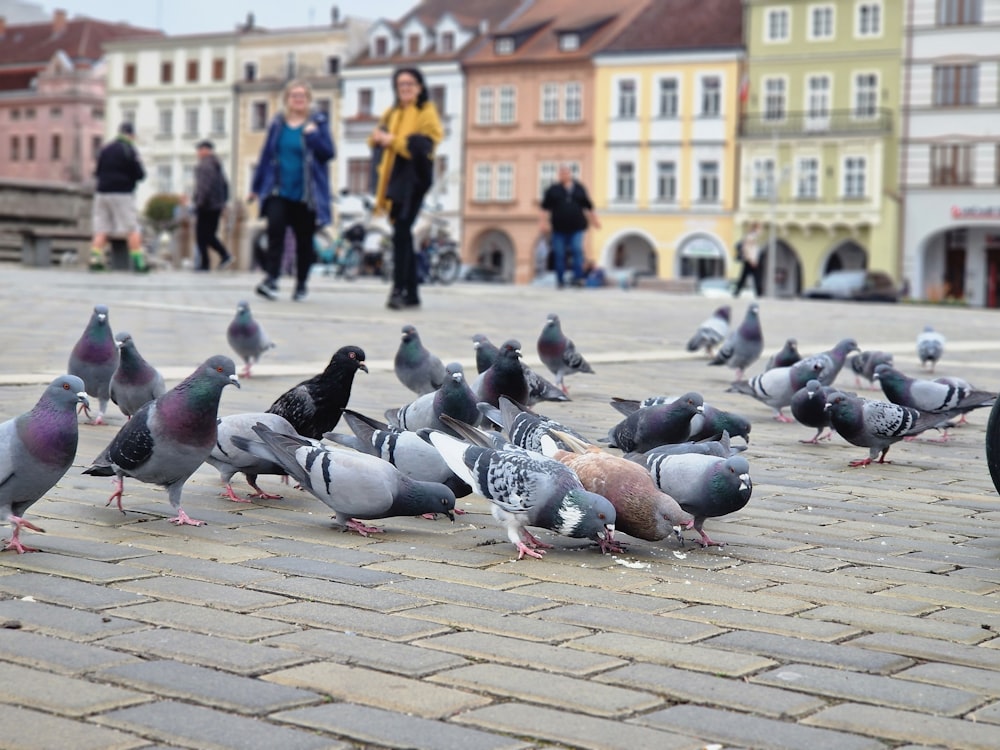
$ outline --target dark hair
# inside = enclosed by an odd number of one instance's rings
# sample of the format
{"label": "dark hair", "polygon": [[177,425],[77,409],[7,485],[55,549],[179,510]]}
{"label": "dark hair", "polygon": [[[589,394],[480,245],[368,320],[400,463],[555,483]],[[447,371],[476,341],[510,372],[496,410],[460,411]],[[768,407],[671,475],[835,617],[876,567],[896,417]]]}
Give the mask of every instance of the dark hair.
{"label": "dark hair", "polygon": [[394,72],[392,80],[393,89],[395,96],[395,106],[399,107],[399,101],[397,89],[397,82],[400,75],[404,74],[408,74],[415,79],[420,88],[416,103],[418,109],[422,108],[428,100],[428,94],[426,85],[422,74],[416,67],[401,67]]}

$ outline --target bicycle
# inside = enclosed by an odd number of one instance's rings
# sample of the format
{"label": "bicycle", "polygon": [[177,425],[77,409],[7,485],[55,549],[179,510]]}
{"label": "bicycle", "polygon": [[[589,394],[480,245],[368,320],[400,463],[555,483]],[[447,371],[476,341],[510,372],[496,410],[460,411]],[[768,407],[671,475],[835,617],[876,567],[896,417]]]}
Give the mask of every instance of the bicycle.
{"label": "bicycle", "polygon": [[[446,220],[429,212],[429,222],[424,225],[422,233],[419,229],[414,234],[424,233],[425,237],[419,244],[416,254],[416,260],[418,279],[421,284],[434,283],[449,285],[459,278],[461,270],[461,262],[458,245],[449,235]],[[391,239],[386,244],[383,256],[383,278],[389,282],[393,277],[393,251]]]}

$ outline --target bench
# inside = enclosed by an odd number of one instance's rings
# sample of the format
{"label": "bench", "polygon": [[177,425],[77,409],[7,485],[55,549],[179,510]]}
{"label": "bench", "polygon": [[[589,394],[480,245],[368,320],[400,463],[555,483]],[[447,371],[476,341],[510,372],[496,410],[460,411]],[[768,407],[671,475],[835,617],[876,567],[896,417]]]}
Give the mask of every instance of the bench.
{"label": "bench", "polygon": [[48,267],[54,263],[75,263],[79,256],[79,248],[86,248],[91,240],[91,234],[77,229],[57,228],[24,228],[19,231],[21,238],[21,262],[23,266],[38,267]]}

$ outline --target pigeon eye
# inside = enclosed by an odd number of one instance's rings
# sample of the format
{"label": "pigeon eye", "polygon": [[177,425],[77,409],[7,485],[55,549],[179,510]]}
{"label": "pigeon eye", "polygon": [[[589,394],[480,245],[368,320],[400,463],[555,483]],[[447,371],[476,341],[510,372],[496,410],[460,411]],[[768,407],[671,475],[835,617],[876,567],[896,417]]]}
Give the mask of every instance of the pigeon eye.
{"label": "pigeon eye", "polygon": [[350,353],[349,354],[349,358],[353,359],[357,356],[352,352]]}
{"label": "pigeon eye", "polygon": [[603,513],[599,513],[598,516],[599,519],[604,520],[605,518],[605,514]]}
{"label": "pigeon eye", "polygon": [[64,390],[70,390],[70,386],[66,383],[65,382],[62,386]]}
{"label": "pigeon eye", "polygon": [[224,368],[220,366],[217,366],[216,370],[218,371],[216,372],[222,373]]}

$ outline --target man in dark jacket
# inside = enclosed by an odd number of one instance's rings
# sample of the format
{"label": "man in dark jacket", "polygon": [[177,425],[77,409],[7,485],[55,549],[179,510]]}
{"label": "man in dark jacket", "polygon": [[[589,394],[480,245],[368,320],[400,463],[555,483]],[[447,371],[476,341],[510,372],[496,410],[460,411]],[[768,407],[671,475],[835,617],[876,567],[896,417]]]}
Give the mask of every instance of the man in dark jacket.
{"label": "man in dark jacket", "polygon": [[197,270],[210,271],[209,248],[214,249],[220,256],[218,271],[227,268],[232,262],[232,256],[217,236],[220,218],[228,200],[228,187],[221,163],[214,153],[214,144],[208,140],[203,140],[196,145],[199,160],[194,172],[195,183],[192,201],[196,218],[196,242],[198,250]]}
{"label": "man in dark jacket", "polygon": [[142,248],[141,233],[134,195],[136,184],[145,178],[145,172],[134,144],[134,129],[132,123],[125,122],[120,125],[117,137],[103,147],[99,154],[95,173],[96,185],[93,208],[93,235],[91,257],[91,268],[97,270],[105,267],[104,255],[109,236],[126,236],[133,266],[138,272],[147,270]]}
{"label": "man in dark jacket", "polygon": [[541,231],[550,231],[550,245],[554,257],[557,285],[563,289],[567,248],[571,254],[573,279],[574,286],[584,286],[583,261],[583,235],[590,224],[599,229],[600,225],[585,187],[573,178],[569,165],[559,165],[558,178],[545,192],[541,204]]}

